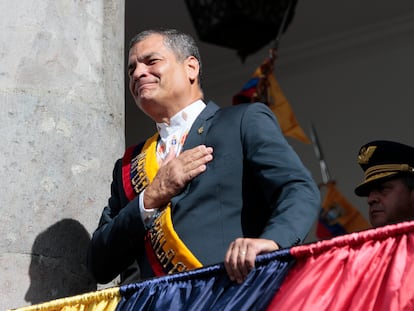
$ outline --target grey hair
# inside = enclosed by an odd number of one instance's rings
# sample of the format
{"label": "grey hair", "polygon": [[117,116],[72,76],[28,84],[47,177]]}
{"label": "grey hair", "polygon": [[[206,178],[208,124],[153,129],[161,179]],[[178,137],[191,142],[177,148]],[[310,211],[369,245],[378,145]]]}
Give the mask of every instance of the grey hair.
{"label": "grey hair", "polygon": [[195,57],[199,63],[199,68],[198,83],[201,87],[202,65],[201,58],[198,47],[193,37],[188,34],[179,31],[175,29],[149,29],[141,32],[134,36],[130,41],[129,46],[129,50],[136,44],[150,36],[156,34],[163,36],[165,46],[171,50],[175,55],[178,61],[182,62],[186,59],[191,56]]}

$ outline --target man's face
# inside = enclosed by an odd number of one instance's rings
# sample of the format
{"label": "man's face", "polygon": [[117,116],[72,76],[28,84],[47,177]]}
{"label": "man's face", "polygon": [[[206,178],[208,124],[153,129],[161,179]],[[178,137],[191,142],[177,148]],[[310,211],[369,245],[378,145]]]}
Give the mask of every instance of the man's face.
{"label": "man's face", "polygon": [[170,118],[189,103],[189,87],[195,73],[190,70],[195,69],[188,65],[190,57],[182,62],[177,61],[175,53],[164,45],[162,35],[154,34],[135,44],[129,51],[128,72],[130,81],[129,86],[130,91],[138,107],[145,113],[157,122],[161,122],[166,118]]}
{"label": "man's face", "polygon": [[369,213],[370,222],[373,227],[377,227],[408,220],[414,219],[414,190],[410,191],[401,179],[393,179],[379,184],[373,187],[369,193],[368,197]]}

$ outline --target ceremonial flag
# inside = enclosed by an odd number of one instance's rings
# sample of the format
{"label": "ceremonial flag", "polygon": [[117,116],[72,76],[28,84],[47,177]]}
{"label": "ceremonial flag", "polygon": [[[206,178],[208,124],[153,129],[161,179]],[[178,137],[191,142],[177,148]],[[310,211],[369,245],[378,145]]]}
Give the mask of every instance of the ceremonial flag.
{"label": "ceremonial flag", "polygon": [[322,206],[317,225],[316,236],[320,239],[326,239],[337,236],[367,229],[371,227],[365,218],[361,214],[341,193],[337,188],[335,182],[331,181],[326,184],[326,194],[322,204]]}
{"label": "ceremonial flag", "polygon": [[331,239],[280,250],[267,254],[258,256],[255,267],[241,285],[230,281],[222,264],[213,265],[190,271],[151,279],[140,282],[53,301],[13,310],[18,311],[115,311],[150,310],[214,310],[241,311],[245,310],[294,311],[338,311],[361,310],[367,311],[414,310],[414,292],[411,284],[414,277],[414,221],[411,221],[339,236]]}
{"label": "ceremonial flag", "polygon": [[270,53],[270,57],[265,60],[256,70],[250,80],[243,86],[242,90],[233,97],[233,104],[262,102],[270,108],[276,116],[282,131],[284,135],[294,138],[305,143],[310,143],[310,141],[303,130],[300,126],[289,103],[273,73],[273,67],[275,59],[275,49],[272,49]]}
{"label": "ceremonial flag", "polygon": [[292,267],[267,310],[272,311],[288,310],[293,311],[346,311],[353,310],[376,311],[405,310],[414,310],[414,294],[411,283],[414,276],[414,222],[406,222],[337,237],[308,245],[298,246],[291,249],[291,253],[296,259],[296,264]]}
{"label": "ceremonial flag", "polygon": [[414,295],[411,284],[414,273],[414,221],[412,221],[340,236],[332,239],[290,248],[259,256],[256,267],[241,285],[229,280],[222,264],[216,265],[127,285],[45,303],[15,310],[26,311],[41,310],[45,311],[60,310],[71,310],[75,311],[88,310],[122,311],[141,310],[279,310],[343,311],[354,310],[414,310]]}

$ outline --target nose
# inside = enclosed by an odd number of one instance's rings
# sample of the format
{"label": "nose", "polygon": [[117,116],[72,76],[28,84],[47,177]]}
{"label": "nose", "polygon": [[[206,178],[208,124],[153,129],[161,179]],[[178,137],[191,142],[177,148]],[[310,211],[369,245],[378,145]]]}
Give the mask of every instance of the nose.
{"label": "nose", "polygon": [[131,81],[135,81],[137,80],[144,75],[145,75],[146,70],[146,66],[144,64],[137,62],[138,63],[134,64],[133,68],[130,69],[129,73],[129,77]]}
{"label": "nose", "polygon": [[373,205],[371,204],[377,203],[379,199],[378,198],[378,192],[374,190],[371,190],[368,195],[367,200],[369,206]]}

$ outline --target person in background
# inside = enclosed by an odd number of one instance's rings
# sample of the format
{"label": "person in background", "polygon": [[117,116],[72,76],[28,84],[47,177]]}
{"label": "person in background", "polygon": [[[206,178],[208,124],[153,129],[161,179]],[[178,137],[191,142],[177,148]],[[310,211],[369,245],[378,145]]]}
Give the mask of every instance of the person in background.
{"label": "person in background", "polygon": [[202,68],[199,52],[193,37],[173,29],[162,30],[146,30],[135,36],[130,43],[128,64],[129,88],[137,106],[156,123],[156,133],[145,141],[127,149],[123,157],[116,162],[108,205],[104,209],[97,228],[92,237],[88,253],[88,267],[99,283],[107,283],[119,275],[123,284],[134,281],[133,262],[138,264],[141,279],[184,271],[223,262],[230,279],[241,283],[254,267],[256,256],[303,242],[316,218],[320,207],[320,193],[309,172],[283,136],[275,116],[267,106],[261,103],[245,104],[223,108],[204,98],[200,80]]}
{"label": "person in background", "polygon": [[355,194],[362,197],[367,197],[367,201],[369,208],[369,218],[370,222],[373,227],[378,227],[414,219],[414,148],[398,142],[382,140],[378,140],[367,143],[360,148],[358,158],[358,162],[365,174],[363,182],[355,188]]}

